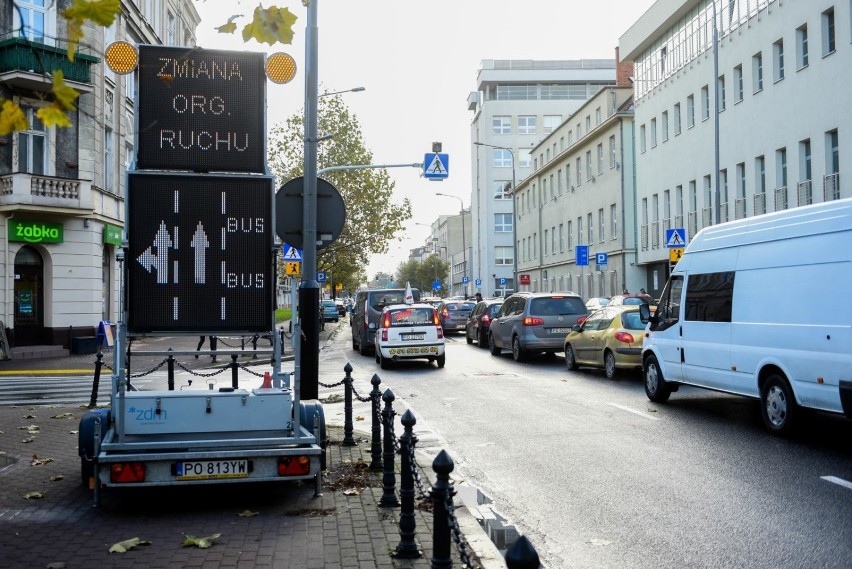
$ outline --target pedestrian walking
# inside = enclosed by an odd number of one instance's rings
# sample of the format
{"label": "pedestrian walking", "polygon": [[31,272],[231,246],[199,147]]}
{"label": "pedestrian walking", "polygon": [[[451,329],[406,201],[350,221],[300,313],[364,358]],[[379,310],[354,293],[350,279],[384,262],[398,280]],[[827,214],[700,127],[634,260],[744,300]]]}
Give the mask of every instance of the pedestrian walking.
{"label": "pedestrian walking", "polygon": [[[217,336],[209,336],[209,343],[211,351],[217,351]],[[197,346],[196,351],[200,351],[205,341],[206,336],[201,336]],[[216,355],[212,354],[211,356],[214,363],[217,361]],[[196,354],[194,358],[198,359],[198,354]]]}

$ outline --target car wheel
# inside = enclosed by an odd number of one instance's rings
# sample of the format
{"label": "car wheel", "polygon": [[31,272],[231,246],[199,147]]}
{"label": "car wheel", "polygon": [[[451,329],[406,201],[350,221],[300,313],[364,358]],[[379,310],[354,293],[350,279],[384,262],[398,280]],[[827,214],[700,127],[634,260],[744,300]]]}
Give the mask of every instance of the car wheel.
{"label": "car wheel", "polygon": [[645,360],[643,369],[644,383],[646,394],[649,399],[654,402],[661,403],[667,401],[671,394],[671,390],[664,378],[659,366],[658,359],[652,355]]}
{"label": "car wheel", "polygon": [[512,351],[513,359],[517,362],[522,362],[527,359],[527,355],[526,351],[522,349],[519,338],[515,336],[512,342]]}
{"label": "car wheel", "polygon": [[761,390],[761,409],[764,422],[767,428],[774,434],[786,436],[792,433],[798,409],[794,396],[787,380],[780,373],[774,373],[768,377]]}
{"label": "car wheel", "polygon": [[444,368],[445,366],[445,354],[442,354],[436,358],[436,362],[438,367],[440,368]]}
{"label": "car wheel", "polygon": [[469,345],[473,343],[473,339],[470,337],[468,329],[466,327],[465,331],[465,335],[466,343]]}
{"label": "car wheel", "polygon": [[368,354],[368,350],[366,348],[363,335],[360,338],[358,350],[359,350],[360,355],[365,356],[369,355]]}
{"label": "car wheel", "polygon": [[570,344],[566,344],[564,349],[565,355],[565,361],[568,371],[575,371],[579,369],[572,346]]}
{"label": "car wheel", "polygon": [[480,330],[478,337],[478,347],[484,349],[488,347],[488,336],[485,330]]}
{"label": "car wheel", "polygon": [[605,374],[608,379],[614,379],[616,375],[616,364],[615,357],[613,351],[607,350],[604,356],[604,368]]}
{"label": "car wheel", "polygon": [[375,352],[375,361],[377,364],[381,364],[381,362],[380,349],[377,348]]}
{"label": "car wheel", "polygon": [[389,369],[390,365],[390,361],[386,358],[382,357],[379,349],[376,349],[376,357],[381,368],[381,369],[385,370]]}
{"label": "car wheel", "polygon": [[503,350],[495,344],[495,340],[493,334],[489,334],[488,339],[488,345],[490,349],[490,353],[495,356],[499,356]]}
{"label": "car wheel", "polygon": [[352,349],[354,350],[358,350],[359,348],[358,343],[357,343],[355,338],[355,334],[353,332],[352,339]]}

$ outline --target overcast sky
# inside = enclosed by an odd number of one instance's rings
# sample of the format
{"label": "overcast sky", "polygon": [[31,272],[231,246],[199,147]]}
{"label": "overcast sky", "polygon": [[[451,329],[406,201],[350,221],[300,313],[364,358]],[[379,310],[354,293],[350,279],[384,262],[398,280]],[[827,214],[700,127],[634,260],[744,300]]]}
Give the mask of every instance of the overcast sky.
{"label": "overcast sky", "polygon": [[[434,141],[440,141],[450,158],[448,181],[428,182],[413,167],[388,170],[396,184],[396,199],[410,198],[415,223],[430,224],[438,215],[458,213],[459,200],[434,196],[435,191],[459,196],[468,208],[472,185],[470,124],[473,112],[467,110],[467,97],[476,87],[477,72],[483,59],[581,59],[612,58],[620,36],[653,4],[654,0],[438,0],[425,2],[406,0],[318,0],[318,72],[321,90],[334,91],[363,86],[366,91],[343,95],[362,126],[365,145],[372,151],[376,164],[420,163]],[[199,47],[289,53],[300,67],[294,80],[283,87],[268,83],[268,123],[270,127],[304,108],[305,32],[307,12],[299,0],[195,0],[202,20],[197,32]],[[292,46],[243,43],[241,35],[223,36],[213,30],[235,14],[250,15],[257,4],[287,7],[298,16]],[[390,254],[373,259],[366,271],[371,279],[377,271],[395,269],[412,248],[423,244],[430,228],[413,224],[390,245]]]}

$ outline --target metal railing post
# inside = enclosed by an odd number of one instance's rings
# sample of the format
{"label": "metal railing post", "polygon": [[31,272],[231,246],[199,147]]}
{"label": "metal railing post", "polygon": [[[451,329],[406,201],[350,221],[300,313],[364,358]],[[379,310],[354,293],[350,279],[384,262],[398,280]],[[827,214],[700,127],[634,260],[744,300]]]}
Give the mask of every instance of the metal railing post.
{"label": "metal railing post", "polygon": [[449,518],[449,513],[446,506],[447,502],[455,494],[448,477],[454,468],[454,464],[450,456],[445,450],[441,450],[434,460],[432,466],[436,476],[436,481],[432,488],[433,516],[433,556],[431,562],[432,569],[447,568],[452,568],[451,547],[451,538]]}
{"label": "metal railing post", "polygon": [[[174,355],[170,353],[167,358],[167,370],[168,390],[173,392],[174,388],[174,367],[175,361],[173,356]],[[170,346],[169,350],[171,353],[172,349]]]}
{"label": "metal railing post", "polygon": [[415,484],[413,472],[414,465],[412,457],[417,439],[413,433],[413,429],[417,419],[410,410],[406,410],[401,419],[404,429],[404,433],[400,438],[401,471],[400,478],[400,497],[401,505],[399,527],[400,541],[395,550],[394,557],[410,559],[422,557],[422,552],[418,547],[415,541],[416,531],[415,506]]}
{"label": "metal railing post", "polygon": [[93,408],[96,406],[97,396],[99,388],[99,383],[102,366],[103,353],[99,350],[96,356],[95,368],[93,380],[93,384],[89,407],[89,408]]}
{"label": "metal railing post", "polygon": [[395,494],[395,486],[396,478],[394,470],[394,443],[392,430],[395,413],[392,406],[395,397],[390,389],[386,389],[382,396],[385,406],[382,412],[382,417],[384,425],[383,456],[383,469],[382,473],[383,493],[379,503],[380,507],[399,507],[399,502]]}
{"label": "metal railing post", "polygon": [[353,395],[352,378],[351,373],[353,368],[348,361],[344,368],[345,374],[345,386],[344,409],[345,418],[344,419],[344,437],[342,443],[343,446],[357,446],[353,436],[353,404],[352,399]]}
{"label": "metal railing post", "polygon": [[235,354],[231,354],[231,360],[232,360],[230,365],[232,369],[232,385],[233,389],[238,389],[239,385],[238,378],[238,372],[239,366],[237,360],[239,355]]}
{"label": "metal railing post", "polygon": [[372,423],[371,462],[369,468],[374,471],[382,470],[381,453],[382,455],[381,442],[381,421],[380,408],[381,392],[379,388],[381,381],[378,375],[374,374],[370,381],[373,386],[371,393]]}

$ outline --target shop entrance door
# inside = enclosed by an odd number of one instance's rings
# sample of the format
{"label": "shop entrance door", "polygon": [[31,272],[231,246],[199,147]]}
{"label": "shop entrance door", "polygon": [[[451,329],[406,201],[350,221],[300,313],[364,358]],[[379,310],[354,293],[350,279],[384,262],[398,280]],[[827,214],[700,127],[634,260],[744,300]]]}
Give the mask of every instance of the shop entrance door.
{"label": "shop entrance door", "polygon": [[40,254],[33,247],[25,246],[18,251],[15,258],[14,297],[14,341],[16,346],[36,345],[44,343],[43,288],[43,262]]}

